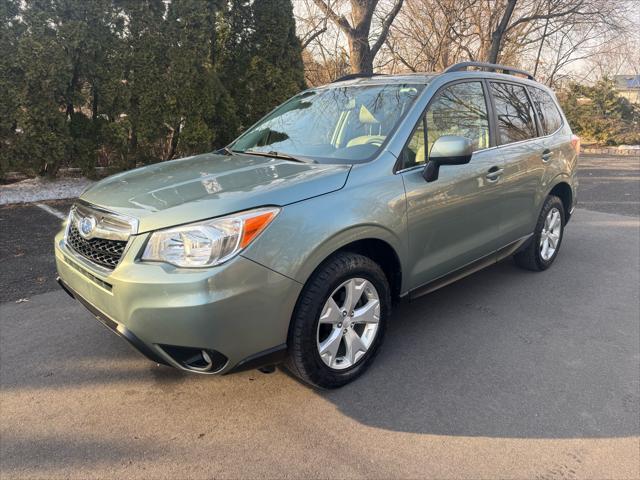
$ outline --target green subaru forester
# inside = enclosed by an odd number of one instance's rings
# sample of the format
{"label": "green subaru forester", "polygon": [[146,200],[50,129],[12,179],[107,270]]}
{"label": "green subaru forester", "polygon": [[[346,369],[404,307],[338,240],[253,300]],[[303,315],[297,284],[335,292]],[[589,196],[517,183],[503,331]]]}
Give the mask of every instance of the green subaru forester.
{"label": "green subaru forester", "polygon": [[98,318],[152,361],[193,372],[218,374],[282,364],[307,383],[324,388],[340,387],[365,372],[382,343],[394,300],[425,294],[513,254],[517,264],[531,270],[547,270],[558,254],[566,224],[576,204],[576,167],[580,147],[551,91],[524,72],[509,67],[468,62],[456,65],[439,74],[348,76],[326,86],[305,90],[274,110],[227,147],[219,151],[144,167],[109,177],[84,192],[72,208],[64,228],[55,239],[55,253],[60,285]]}

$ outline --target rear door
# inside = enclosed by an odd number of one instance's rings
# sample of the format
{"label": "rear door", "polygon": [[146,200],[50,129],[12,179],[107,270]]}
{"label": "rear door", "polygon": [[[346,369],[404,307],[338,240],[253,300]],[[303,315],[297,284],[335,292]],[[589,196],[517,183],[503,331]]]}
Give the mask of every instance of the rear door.
{"label": "rear door", "polygon": [[494,109],[499,151],[504,161],[504,171],[502,181],[504,200],[501,211],[499,238],[500,247],[505,246],[529,234],[533,231],[538,215],[537,207],[538,203],[537,197],[545,170],[544,152],[546,147],[538,137],[538,130],[532,105],[525,86],[517,82],[490,81],[489,85]]}
{"label": "rear door", "polygon": [[564,120],[558,105],[551,92],[538,87],[527,86],[537,116],[540,133],[540,146],[542,150],[541,159],[545,167],[545,172],[540,196],[545,195],[548,189],[544,186],[553,181],[555,177],[568,169],[573,170],[571,166],[575,160],[575,148],[572,142],[572,132]]}

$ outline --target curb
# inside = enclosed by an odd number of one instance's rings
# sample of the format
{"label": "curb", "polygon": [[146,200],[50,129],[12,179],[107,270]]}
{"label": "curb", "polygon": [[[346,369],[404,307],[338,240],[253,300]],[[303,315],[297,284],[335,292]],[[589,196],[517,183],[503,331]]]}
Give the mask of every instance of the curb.
{"label": "curb", "polygon": [[620,147],[584,147],[581,149],[581,153],[588,154],[604,155],[627,156],[640,156],[640,146],[622,146]]}

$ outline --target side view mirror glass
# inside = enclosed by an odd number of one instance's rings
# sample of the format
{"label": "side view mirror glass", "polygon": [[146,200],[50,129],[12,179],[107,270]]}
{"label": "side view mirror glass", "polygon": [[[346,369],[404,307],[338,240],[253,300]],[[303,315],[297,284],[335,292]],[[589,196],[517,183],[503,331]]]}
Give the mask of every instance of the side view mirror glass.
{"label": "side view mirror glass", "polygon": [[438,138],[434,143],[430,152],[428,161],[423,172],[423,176],[428,183],[438,178],[439,171],[439,167],[443,165],[460,165],[469,163],[473,153],[473,143],[470,139],[460,136],[446,135]]}

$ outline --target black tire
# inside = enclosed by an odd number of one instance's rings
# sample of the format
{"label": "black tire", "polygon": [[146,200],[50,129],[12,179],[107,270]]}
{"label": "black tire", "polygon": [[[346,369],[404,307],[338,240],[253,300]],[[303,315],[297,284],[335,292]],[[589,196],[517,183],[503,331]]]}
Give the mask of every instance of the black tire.
{"label": "black tire", "polygon": [[[371,364],[383,340],[390,311],[391,303],[390,289],[387,278],[379,265],[369,258],[360,254],[349,252],[341,252],[334,255],[321,264],[307,282],[301,293],[292,317],[288,339],[288,355],[283,366],[303,381],[313,386],[326,389],[338,388],[352,381],[362,374]],[[340,370],[331,368],[322,361],[317,345],[317,332],[319,319],[323,308],[330,295],[344,282],[351,278],[362,278],[369,281],[376,288],[380,303],[380,315],[377,332],[367,352],[348,369]]]}
{"label": "black tire", "polygon": [[[525,249],[514,255],[515,263],[522,268],[533,271],[542,271],[547,269],[552,265],[556,258],[560,249],[564,234],[564,229],[566,220],[564,206],[561,200],[557,196],[549,195],[545,201],[541,210],[535,229],[533,236]],[[555,250],[550,258],[544,259],[541,253],[540,242],[544,225],[548,214],[554,208],[560,212],[560,236]]]}

